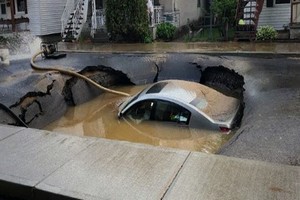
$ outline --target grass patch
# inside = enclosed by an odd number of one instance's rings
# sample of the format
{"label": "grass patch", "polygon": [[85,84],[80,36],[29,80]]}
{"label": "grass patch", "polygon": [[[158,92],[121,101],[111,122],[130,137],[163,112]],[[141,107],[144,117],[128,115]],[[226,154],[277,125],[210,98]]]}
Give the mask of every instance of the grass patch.
{"label": "grass patch", "polygon": [[[188,34],[184,36],[184,41],[187,42],[199,42],[208,41],[212,42],[217,41],[224,41],[224,37],[223,37],[220,29],[221,28],[216,27],[212,28],[212,33],[210,37],[210,28],[203,28],[202,30],[197,32],[193,34]],[[234,37],[234,29],[232,28],[230,28],[228,33],[229,35],[229,40],[232,40]]]}

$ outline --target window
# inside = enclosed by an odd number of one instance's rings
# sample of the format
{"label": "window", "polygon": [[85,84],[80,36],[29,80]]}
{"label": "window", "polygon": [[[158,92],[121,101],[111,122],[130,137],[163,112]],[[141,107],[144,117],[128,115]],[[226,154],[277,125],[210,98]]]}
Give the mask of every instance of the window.
{"label": "window", "polygon": [[144,101],[142,101],[137,103],[130,108],[129,109],[125,114],[125,116],[132,120],[137,122],[138,123],[139,123],[146,120],[150,120],[152,111],[154,106],[154,101],[148,100]]}
{"label": "window", "polygon": [[266,3],[266,7],[273,7],[274,1],[275,0],[267,0]]}
{"label": "window", "polygon": [[201,0],[197,0],[197,6],[198,8],[201,7]]}
{"label": "window", "polygon": [[129,109],[125,114],[125,118],[126,117],[137,123],[147,120],[161,121],[172,122],[187,124],[189,123],[190,116],[191,114],[189,111],[182,107],[176,104],[167,101],[159,100],[146,100],[137,103],[130,108]]}
{"label": "window", "polygon": [[17,11],[20,12],[25,12],[25,0],[17,0]]}
{"label": "window", "polygon": [[26,10],[26,0],[17,0],[15,1],[16,5],[16,12],[25,12]]}
{"label": "window", "polygon": [[96,0],[96,9],[103,9],[103,0]]}
{"label": "window", "polygon": [[156,102],[155,110],[153,115],[153,119],[157,121],[165,121],[181,123],[188,124],[189,122],[190,115],[191,115],[189,111],[178,105],[167,101],[160,101],[160,100]]}
{"label": "window", "polygon": [[276,4],[283,4],[290,3],[290,0],[276,0]]}
{"label": "window", "polygon": [[1,4],[1,13],[0,14],[3,15],[7,14],[6,11],[6,5],[5,4]]}

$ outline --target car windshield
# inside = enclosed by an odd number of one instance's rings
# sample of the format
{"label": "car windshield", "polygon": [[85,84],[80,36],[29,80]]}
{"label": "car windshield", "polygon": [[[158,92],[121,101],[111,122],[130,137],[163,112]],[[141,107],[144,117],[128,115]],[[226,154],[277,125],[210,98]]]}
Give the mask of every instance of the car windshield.
{"label": "car windshield", "polygon": [[123,103],[125,103],[124,108],[137,99],[143,91],[144,90],[141,91],[133,97],[126,102]]}

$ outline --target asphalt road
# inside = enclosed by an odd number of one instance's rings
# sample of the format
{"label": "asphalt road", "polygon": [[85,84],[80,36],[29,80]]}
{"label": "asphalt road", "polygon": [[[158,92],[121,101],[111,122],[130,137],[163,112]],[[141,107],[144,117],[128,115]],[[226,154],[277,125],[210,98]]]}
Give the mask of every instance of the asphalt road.
{"label": "asphalt road", "polygon": [[[81,53],[72,53],[67,56],[67,58],[59,60],[49,60],[41,62],[42,65],[55,65],[72,66],[73,69],[79,70],[86,66],[105,65],[123,71],[134,83],[139,84],[152,82],[156,75],[156,63],[160,69],[158,80],[172,78],[199,81],[201,74],[199,67],[215,66],[220,65],[233,69],[240,74],[244,76],[245,82],[245,108],[244,117],[240,128],[230,142],[220,150],[219,154],[235,157],[266,161],[294,165],[300,165],[300,136],[299,132],[300,114],[300,68],[298,63],[300,58],[277,55],[257,55],[253,54],[244,56],[239,56],[235,54],[227,55],[216,54],[212,55],[190,54],[113,54]],[[0,100],[8,104],[13,104],[21,95],[20,87],[22,86],[31,91],[33,82],[40,78],[33,72],[29,68],[29,60],[23,60],[21,61],[13,61],[9,67],[0,69],[1,74],[0,91]],[[4,81],[4,77],[9,75],[13,78],[14,74],[19,74],[21,82],[14,80],[14,84],[8,84],[11,80]]]}

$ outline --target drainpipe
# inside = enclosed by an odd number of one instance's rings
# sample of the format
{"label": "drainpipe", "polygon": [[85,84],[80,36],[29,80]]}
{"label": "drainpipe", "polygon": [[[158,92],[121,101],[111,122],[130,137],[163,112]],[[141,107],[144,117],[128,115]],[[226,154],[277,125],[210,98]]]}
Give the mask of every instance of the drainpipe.
{"label": "drainpipe", "polygon": [[15,32],[16,32],[15,15],[14,17],[15,14],[15,11],[14,6],[15,8],[14,0],[9,0],[11,13],[11,17],[12,31]]}
{"label": "drainpipe", "polygon": [[210,0],[210,24],[209,35],[209,39],[212,40],[212,28],[213,20],[212,7],[211,8],[212,4],[212,0]]}

